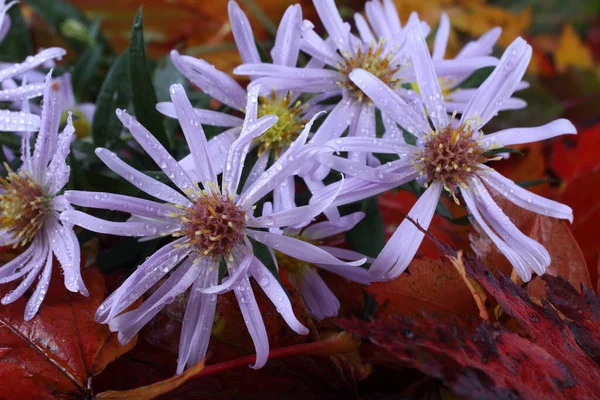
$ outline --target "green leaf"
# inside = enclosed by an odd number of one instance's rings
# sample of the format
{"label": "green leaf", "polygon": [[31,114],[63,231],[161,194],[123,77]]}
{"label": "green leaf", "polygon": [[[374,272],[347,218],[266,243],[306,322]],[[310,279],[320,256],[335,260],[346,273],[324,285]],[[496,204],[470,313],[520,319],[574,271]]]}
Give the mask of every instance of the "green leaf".
{"label": "green leaf", "polygon": [[115,113],[115,108],[124,108],[128,105],[131,94],[128,70],[128,52],[126,51],[115,60],[111,67],[100,89],[96,103],[96,109],[92,126],[93,139],[95,146],[113,148],[118,143],[122,125]]}
{"label": "green leaf", "polygon": [[559,182],[558,180],[550,178],[546,179],[541,179],[526,181],[515,182],[518,186],[525,187],[523,188],[544,184],[558,184]]}
{"label": "green leaf", "polygon": [[112,248],[100,252],[96,261],[96,265],[102,273],[107,273],[118,268],[133,268],[146,257],[151,255],[157,248],[160,239],[156,239],[148,241],[141,242],[136,238],[125,237],[120,239],[118,243]]}
{"label": "green leaf", "polygon": [[95,46],[96,47],[91,47],[85,50],[77,60],[73,68],[72,75],[72,85],[77,92],[76,94],[78,98],[82,98],[83,91],[87,90],[89,84],[95,76],[98,69],[100,59],[102,51],[101,47]]}
{"label": "green leaf", "polygon": [[[62,0],[25,0],[34,10],[48,21],[52,25],[54,29],[72,48],[78,52],[82,52],[90,45],[89,41],[85,40],[79,35],[73,35],[70,29],[65,30],[65,26],[76,24],[84,29],[93,25],[82,12],[72,5]],[[110,54],[113,53],[111,45],[108,41],[102,34],[97,34],[97,43]]]}
{"label": "green leaf", "polygon": [[494,69],[494,67],[484,67],[475,71],[466,79],[459,85],[459,88],[478,88],[490,75]]}
{"label": "green leaf", "polygon": [[265,50],[259,42],[255,39],[255,44],[259,54],[261,62],[266,63],[272,63],[272,60],[270,56]]}
{"label": "green leaf", "polygon": [[33,50],[28,30],[21,13],[19,5],[14,5],[7,13],[11,20],[11,26],[9,31],[0,46],[0,58],[2,61],[13,62],[21,62],[28,56],[33,54]]}
{"label": "green leaf", "polygon": [[482,154],[483,156],[487,157],[499,154],[506,153],[524,155],[522,152],[516,149],[510,148],[503,147],[499,148],[493,149],[487,151]]}
{"label": "green leaf", "polygon": [[365,218],[354,228],[347,233],[347,238],[353,249],[368,256],[376,257],[385,245],[385,228],[382,217],[377,204],[377,197],[372,197],[361,202],[359,210],[366,214]]}
{"label": "green leaf", "polygon": [[170,94],[169,95],[170,85],[178,83],[188,89],[189,85],[187,80],[177,69],[172,62],[170,56],[165,56],[159,60],[158,64],[155,69],[153,75],[153,84],[155,88],[158,101],[162,102],[171,101]]}
{"label": "green leaf", "polygon": [[135,17],[131,33],[129,53],[129,73],[131,85],[132,98],[137,120],[156,137],[159,142],[169,151],[171,148],[171,138],[168,137],[161,117],[155,106],[158,102],[151,75],[149,69],[145,51],[145,47],[143,31],[143,21],[142,8],[140,7]]}

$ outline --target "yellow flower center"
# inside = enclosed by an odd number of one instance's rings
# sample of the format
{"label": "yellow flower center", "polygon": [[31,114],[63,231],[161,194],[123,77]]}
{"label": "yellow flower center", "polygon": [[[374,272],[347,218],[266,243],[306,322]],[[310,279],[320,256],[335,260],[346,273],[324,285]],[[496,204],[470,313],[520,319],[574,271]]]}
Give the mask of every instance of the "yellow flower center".
{"label": "yellow flower center", "polygon": [[260,145],[258,150],[260,154],[265,151],[275,150],[275,158],[279,158],[279,153],[291,144],[300,134],[306,122],[301,116],[306,107],[301,101],[297,101],[292,105],[292,93],[290,92],[284,96],[278,98],[274,91],[270,97],[264,96],[259,97],[258,116],[259,118],[266,115],[276,115],[279,119],[274,125],[261,135],[254,140]]}
{"label": "yellow flower center", "polygon": [[400,69],[402,65],[390,63],[394,54],[395,53],[391,52],[384,56],[383,53],[383,47],[384,41],[382,39],[377,43],[371,43],[365,52],[360,46],[356,54],[342,53],[343,61],[336,67],[345,79],[341,81],[336,82],[338,86],[347,89],[351,96],[360,102],[366,97],[362,90],[349,79],[349,74],[356,69],[363,69],[371,73],[389,87],[393,89],[400,87],[402,83],[400,79],[393,77]]}
{"label": "yellow flower center", "polygon": [[172,235],[189,237],[189,244],[194,246],[201,255],[216,258],[222,256],[230,259],[232,249],[243,240],[247,220],[246,211],[236,205],[232,196],[220,194],[217,190],[210,192],[202,190],[189,208],[180,206],[181,212],[178,216],[182,222],[182,229]]}
{"label": "yellow flower center", "polygon": [[22,246],[33,240],[36,234],[41,228],[50,209],[50,201],[41,186],[26,173],[14,173],[6,163],[5,168],[9,172],[6,178],[0,177],[1,190],[0,197],[0,222],[2,229],[12,235],[14,243],[14,247]]}

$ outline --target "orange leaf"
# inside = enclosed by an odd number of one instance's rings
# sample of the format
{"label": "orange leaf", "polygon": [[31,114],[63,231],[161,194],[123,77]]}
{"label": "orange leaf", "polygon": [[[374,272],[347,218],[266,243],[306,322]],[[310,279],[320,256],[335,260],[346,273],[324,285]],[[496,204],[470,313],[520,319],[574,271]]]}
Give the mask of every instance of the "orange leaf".
{"label": "orange leaf", "polygon": [[[0,307],[0,381],[0,398],[19,398],[24,392],[35,398],[74,397],[84,397],[89,395],[88,382],[91,377],[100,373],[108,364],[134,347],[136,339],[123,347],[117,342],[116,335],[111,333],[107,326],[98,324],[94,320],[95,311],[104,299],[105,287],[103,275],[94,268],[86,268],[81,272],[90,294],[88,298],[67,291],[64,287],[60,269],[55,266],[48,293],[37,316],[28,322],[24,322],[22,317],[26,298],[22,298],[9,305]],[[5,284],[0,290],[0,296],[13,288]]]}
{"label": "orange leaf", "polygon": [[594,65],[593,57],[590,50],[583,42],[574,30],[571,24],[569,24],[564,27],[559,39],[559,43],[554,52],[554,57],[557,69],[559,72],[563,72],[572,67],[577,67],[585,69],[591,69]]}

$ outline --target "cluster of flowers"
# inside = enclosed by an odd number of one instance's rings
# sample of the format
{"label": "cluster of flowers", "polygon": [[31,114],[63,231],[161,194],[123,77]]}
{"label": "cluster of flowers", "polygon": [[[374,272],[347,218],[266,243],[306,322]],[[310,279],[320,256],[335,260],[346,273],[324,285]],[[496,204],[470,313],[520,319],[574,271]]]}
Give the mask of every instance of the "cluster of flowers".
{"label": "cluster of flowers", "polygon": [[[358,35],[341,18],[333,0],[314,0],[314,5],[329,37],[324,40],[302,16],[300,5],[290,6],[281,20],[271,53],[272,62],[262,61],[248,19],[233,0],[228,7],[232,31],[243,62],[234,72],[251,78],[246,88],[205,61],[172,51],[171,58],[177,69],[196,86],[234,111],[227,113],[193,108],[181,84],[170,87],[171,102],[158,103],[157,109],[167,117],[177,118],[189,147],[189,156],[177,162],[146,128],[124,110],[116,110],[117,117],[173,184],[168,185],[134,169],[109,150],[99,147],[95,153],[109,168],[156,201],[102,192],[62,191],[70,175],[66,161],[74,131],[70,113],[63,132],[58,131],[64,99],[59,81],[35,78],[35,68],[65,54],[62,49],[47,49],[19,64],[2,66],[0,97],[21,111],[0,110],[0,130],[22,132],[22,167],[1,180],[0,198],[1,244],[26,248],[16,258],[0,267],[0,283],[22,279],[17,288],[0,300],[4,305],[22,296],[40,274],[39,283],[27,303],[25,320],[33,319],[44,297],[56,255],[68,290],[88,294],[80,274],[80,248],[73,230],[75,225],[99,233],[143,238],[173,237],[149,258],[98,308],[96,321],[108,324],[125,344],[167,304],[188,291],[179,350],[178,373],[200,361],[206,355],[218,295],[233,290],[256,349],[255,369],[264,365],[268,356],[268,338],[250,281],[252,276],[293,331],[303,335],[309,332],[295,316],[289,300],[277,277],[254,255],[253,241],[267,246],[274,262],[287,270],[313,317],[320,319],[336,315],[341,304],[315,270],[321,268],[362,284],[399,277],[415,255],[424,235],[409,219],[402,222],[375,261],[348,249],[324,246],[323,239],[351,230],[365,215],[360,212],[342,216],[337,207],[361,200],[415,180],[426,189],[408,215],[427,230],[441,195],[446,192],[456,203],[464,202],[475,228],[490,239],[507,258],[524,281],[544,272],[551,260],[545,248],[518,230],[493,199],[500,196],[527,210],[558,218],[573,219],[569,207],[530,193],[488,167],[486,163],[503,157],[505,147],[577,132],[568,120],[557,120],[541,127],[509,129],[485,135],[481,129],[500,111],[525,107],[526,103],[512,95],[528,85],[521,81],[531,57],[531,46],[518,37],[498,60],[490,55],[501,30],[496,27],[466,46],[452,59],[444,59],[451,25],[446,15],[441,18],[430,52],[425,40],[431,28],[414,13],[403,26],[391,0],[366,2],[364,15],[353,16]],[[126,222],[107,221],[77,210],[73,206],[121,211],[132,215]],[[461,89],[461,85],[477,68],[495,66],[492,73],[478,89]],[[302,179],[312,195],[307,205],[296,206],[295,179]],[[29,109],[29,99],[44,94],[41,118]],[[220,134],[207,141],[202,125],[227,128]],[[150,294],[139,308],[124,311],[150,290]],[[4,16],[7,6],[3,6],[1,32],[5,34],[10,21]],[[250,150],[259,154],[253,165],[245,165]],[[383,137],[376,136],[376,121],[380,118],[384,127]],[[31,132],[38,131],[33,152],[29,147]],[[305,66],[299,68],[299,58],[310,56]],[[320,213],[325,215],[323,222],[312,222]],[[242,179],[244,166],[251,171]],[[320,127],[311,129],[316,119]]]}

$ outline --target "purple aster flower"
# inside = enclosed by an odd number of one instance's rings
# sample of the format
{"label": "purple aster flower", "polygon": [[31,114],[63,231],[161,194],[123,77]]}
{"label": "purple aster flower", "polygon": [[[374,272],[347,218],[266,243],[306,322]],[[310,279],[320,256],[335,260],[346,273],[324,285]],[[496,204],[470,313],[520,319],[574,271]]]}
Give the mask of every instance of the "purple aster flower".
{"label": "purple aster flower", "polygon": [[70,115],[63,133],[57,134],[61,115],[60,88],[56,82],[50,84],[50,74],[48,74],[44,95],[41,125],[32,154],[29,144],[30,134],[23,135],[22,146],[22,165],[16,173],[7,166],[8,176],[0,179],[2,186],[0,190],[0,245],[11,245],[16,248],[26,248],[17,257],[0,267],[0,283],[10,282],[23,278],[17,288],[7,294],[0,300],[1,304],[9,304],[20,298],[39,275],[39,281],[25,308],[24,319],[29,320],[35,316],[46,294],[52,272],[53,256],[56,256],[64,274],[65,287],[71,291],[89,295],[80,274],[80,248],[71,224],[60,221],[59,213],[69,208],[68,204],[62,195],[57,195],[69,180],[69,166],[65,163],[74,129]]}
{"label": "purple aster flower", "polygon": [[[406,27],[402,27],[396,10],[391,1],[368,3],[368,13],[378,9],[377,18],[373,15],[373,25],[380,29],[380,35],[376,38],[368,29],[368,25],[358,17],[360,38],[350,33],[350,24],[344,23],[337,10],[334,0],[314,0],[314,6],[330,37],[325,41],[315,33],[311,22],[305,21],[302,30],[301,50],[313,57],[310,68],[253,63],[246,62],[235,69],[234,73],[260,77],[255,82],[265,88],[274,87],[278,90],[289,90],[313,93],[328,93],[341,89],[343,94],[342,100],[334,107],[312,138],[310,142],[321,144],[331,139],[339,137],[349,128],[348,136],[375,137],[375,107],[365,94],[349,77],[355,69],[363,69],[374,75],[390,89],[402,95],[410,92],[401,85],[414,81],[415,73],[409,62],[406,43],[407,33],[410,27],[419,26],[428,33],[429,29],[414,13],[408,21]],[[440,76],[459,74],[468,74],[481,67],[497,64],[497,58],[484,56],[453,60],[440,60],[435,63],[436,70]],[[349,159],[376,166],[379,161],[365,152],[350,152]],[[401,131],[386,114],[382,113],[387,135],[401,135]],[[310,172],[303,171],[303,175]]]}
{"label": "purple aster flower", "polygon": [[[312,121],[308,123],[298,137],[272,166],[257,177],[251,185],[238,192],[243,165],[252,140],[265,132],[276,123],[278,117],[270,115],[258,118],[258,91],[249,92],[244,123],[239,136],[231,145],[226,157],[221,186],[217,182],[216,168],[209,154],[209,147],[198,117],[181,86],[173,85],[170,92],[174,108],[194,160],[194,176],[199,177],[200,186],[142,125],[124,111],[117,110],[117,115],[139,144],[152,158],[178,189],[174,189],[132,168],[108,150],[100,148],[95,152],[108,167],[141,190],[161,201],[152,201],[114,194],[68,191],[65,196],[73,204],[89,207],[116,210],[129,213],[133,216],[126,222],[113,222],[100,219],[79,211],[67,211],[62,214],[63,220],[100,233],[146,238],[169,236],[176,238],[147,259],[98,309],[95,320],[108,324],[111,330],[118,331],[120,343],[127,343],[153,317],[166,305],[191,287],[183,322],[177,373],[200,361],[206,353],[215,311],[217,294],[230,290],[234,291],[257,352],[255,368],[263,367],[267,359],[269,347],[265,327],[249,281],[250,275],[255,279],[291,328],[299,334],[305,334],[309,331],[295,318],[289,299],[277,280],[253,253],[250,238],[284,254],[307,262],[337,265],[360,265],[364,260],[346,263],[308,242],[269,232],[264,229],[299,224],[311,219],[329,206],[337,193],[313,204],[263,216],[254,216],[254,204],[283,182],[321,149],[305,145]],[[167,274],[167,279],[138,309],[122,313]],[[227,277],[219,283],[219,268],[221,264],[227,265]]]}
{"label": "purple aster flower", "polygon": [[[340,205],[368,197],[416,179],[427,188],[408,215],[424,228],[429,226],[441,193],[444,189],[457,202],[459,193],[474,220],[509,260],[524,281],[528,281],[534,271],[541,276],[550,262],[550,256],[544,247],[518,230],[493,199],[490,191],[527,210],[553,217],[572,220],[572,210],[566,206],[531,193],[496,172],[484,163],[497,159],[488,151],[512,145],[537,141],[564,134],[576,134],[576,129],[568,120],[560,119],[539,127],[510,129],[484,135],[482,129],[488,121],[496,115],[503,102],[510,98],[521,80],[531,58],[531,47],[521,38],[516,39],[506,50],[499,64],[474,95],[458,122],[448,116],[432,61],[423,36],[418,29],[413,29],[408,37],[412,58],[424,106],[409,105],[374,75],[364,70],[355,70],[350,78],[381,108],[402,127],[416,137],[416,146],[381,139],[345,138],[330,142],[328,146],[346,149],[398,154],[400,159],[378,167],[403,176],[395,182],[378,183],[352,178],[344,182],[344,191],[333,204]],[[378,278],[392,279],[404,271],[414,256],[424,236],[410,221],[404,220],[371,267],[370,272]],[[314,202],[336,190],[338,184],[334,184],[314,196]]]}

